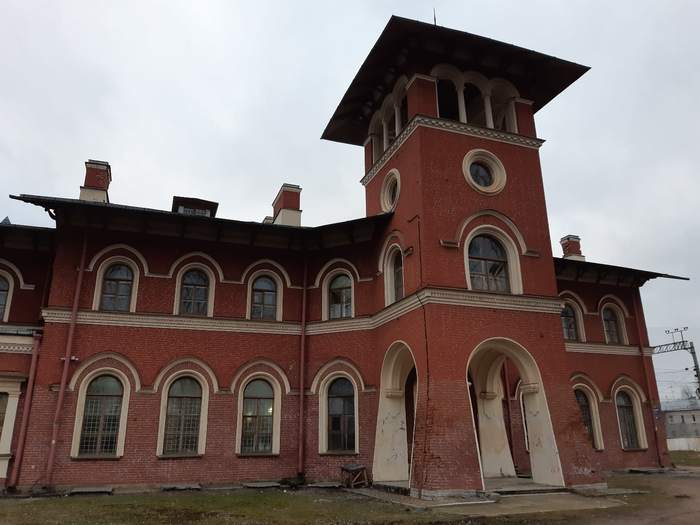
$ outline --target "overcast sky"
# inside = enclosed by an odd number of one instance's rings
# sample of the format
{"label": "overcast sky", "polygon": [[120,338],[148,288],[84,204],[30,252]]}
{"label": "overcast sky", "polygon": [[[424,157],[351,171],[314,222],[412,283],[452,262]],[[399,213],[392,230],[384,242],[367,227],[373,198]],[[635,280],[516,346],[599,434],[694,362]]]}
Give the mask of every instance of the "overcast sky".
{"label": "overcast sky", "polygon": [[[271,202],[283,181],[302,185],[303,224],[314,225],[364,216],[363,155],[360,148],[318,140],[328,119],[392,13],[429,22],[436,7],[438,24],[494,38],[591,66],[592,70],[536,115],[538,135],[547,140],[541,152],[554,252],[560,254],[558,239],[565,234],[580,234],[587,259],[692,277],[692,281],[655,280],[642,289],[652,345],[666,342],[665,328],[688,325],[690,337],[700,334],[700,277],[697,272],[700,255],[700,176],[697,168],[700,91],[700,3],[691,1],[484,1],[220,2],[66,2],[0,1],[0,178],[3,193],[28,193],[77,197],[86,158],[110,161],[112,168],[111,202],[168,209],[173,195],[189,195],[219,201],[219,217],[259,221],[271,211]],[[51,225],[50,219],[40,209],[1,198],[0,219],[8,214],[14,223]],[[656,359],[663,387],[692,379],[690,374],[665,371],[690,366],[689,356],[685,353]]]}

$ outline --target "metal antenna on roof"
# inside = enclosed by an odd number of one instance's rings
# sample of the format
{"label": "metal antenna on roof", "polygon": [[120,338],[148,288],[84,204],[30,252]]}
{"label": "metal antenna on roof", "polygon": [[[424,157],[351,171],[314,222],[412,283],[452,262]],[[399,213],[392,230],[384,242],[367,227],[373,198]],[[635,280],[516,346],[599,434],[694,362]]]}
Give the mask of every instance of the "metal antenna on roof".
{"label": "metal antenna on roof", "polygon": [[437,25],[436,20],[436,11],[434,7],[433,9],[434,21],[434,25]]}

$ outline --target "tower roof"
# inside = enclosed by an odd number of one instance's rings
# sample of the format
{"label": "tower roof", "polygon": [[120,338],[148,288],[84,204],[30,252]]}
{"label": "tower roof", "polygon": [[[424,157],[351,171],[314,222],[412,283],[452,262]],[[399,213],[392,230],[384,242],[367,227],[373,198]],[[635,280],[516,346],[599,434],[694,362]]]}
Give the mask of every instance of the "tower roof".
{"label": "tower roof", "polygon": [[492,39],[457,30],[399,17],[392,16],[351,83],[322,134],[323,139],[362,146],[366,138],[370,119],[400,76],[405,74],[409,80],[415,74],[429,74],[433,67],[442,63],[451,64],[462,70],[476,70],[490,77],[502,77],[513,83],[519,90],[522,97],[534,101],[533,110],[537,111],[586,72],[588,67]]}

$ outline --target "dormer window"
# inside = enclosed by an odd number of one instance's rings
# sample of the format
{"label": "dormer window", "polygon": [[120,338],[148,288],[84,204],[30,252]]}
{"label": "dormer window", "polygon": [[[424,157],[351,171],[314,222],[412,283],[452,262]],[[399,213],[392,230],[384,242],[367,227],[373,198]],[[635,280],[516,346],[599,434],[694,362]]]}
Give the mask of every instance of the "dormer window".
{"label": "dormer window", "polygon": [[174,213],[191,216],[204,217],[215,217],[218,207],[218,203],[201,199],[186,197],[181,197],[175,196],[173,199],[171,211]]}
{"label": "dormer window", "polygon": [[211,213],[210,210],[203,209],[193,208],[183,206],[179,206],[178,213],[187,215],[204,216],[209,217]]}

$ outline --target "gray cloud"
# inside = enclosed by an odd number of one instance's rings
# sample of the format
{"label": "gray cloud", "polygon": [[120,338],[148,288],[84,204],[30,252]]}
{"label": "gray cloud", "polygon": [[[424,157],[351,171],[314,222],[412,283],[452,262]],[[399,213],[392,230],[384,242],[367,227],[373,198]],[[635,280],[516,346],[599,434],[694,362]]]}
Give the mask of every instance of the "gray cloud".
{"label": "gray cloud", "polygon": [[[23,192],[77,197],[85,158],[109,160],[113,167],[112,201],[168,209],[173,193],[219,200],[221,216],[257,220],[270,212],[270,203],[282,181],[303,185],[304,224],[320,224],[364,215],[361,149],[317,140],[330,115],[391,13],[429,21],[435,4],[439,24],[489,36],[592,66],[592,70],[537,115],[538,134],[548,141],[541,151],[554,251],[561,234],[579,233],[588,259],[697,277],[700,178],[693,166],[698,136],[697,94],[700,89],[700,36],[695,26],[700,16],[700,4],[691,1],[565,2],[337,2],[5,2],[0,19],[0,174],[4,194]],[[642,290],[652,342],[664,342],[664,328],[683,325],[698,333],[700,284],[655,280]],[[0,213],[17,223],[50,224],[49,219],[35,208],[2,199]],[[664,369],[686,365],[687,355],[664,358]]]}

